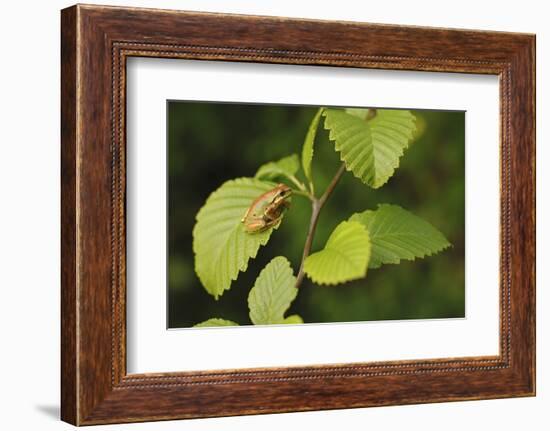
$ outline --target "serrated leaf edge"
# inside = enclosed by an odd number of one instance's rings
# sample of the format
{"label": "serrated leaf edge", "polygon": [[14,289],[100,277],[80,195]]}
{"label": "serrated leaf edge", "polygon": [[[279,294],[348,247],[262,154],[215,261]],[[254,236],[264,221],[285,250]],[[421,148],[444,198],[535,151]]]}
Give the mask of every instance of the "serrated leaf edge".
{"label": "serrated leaf edge", "polygon": [[[192,231],[192,236],[193,240],[192,245],[195,261],[197,254],[195,243],[196,243],[195,236],[195,230],[198,222],[198,218],[210,199],[221,190],[220,189],[228,183],[234,183],[243,180],[248,180],[252,179],[274,187],[277,185],[272,182],[252,177],[241,177],[233,179],[224,182],[212,193],[209,196],[195,216],[195,224]],[[265,246],[271,237],[271,235],[264,240],[260,241],[260,245],[254,254],[250,256],[246,262],[240,267],[238,267],[238,272],[234,277],[230,276],[230,282],[227,288],[225,288],[218,294],[213,294],[207,291],[209,295],[213,296],[215,300],[219,299],[225,291],[229,290],[233,281],[236,281],[241,272],[246,272],[250,260],[256,258],[262,246]],[[193,266],[195,273],[204,287],[202,279],[197,270],[197,266],[195,263]],[[273,232],[278,229],[281,223],[281,220],[270,228]]]}
{"label": "serrated leaf edge", "polygon": [[[263,324],[256,324],[253,320],[251,314],[251,295],[253,290],[256,286],[258,280],[271,264],[278,260],[282,262],[286,265],[285,270],[290,268],[291,276],[295,282],[296,278],[294,274],[294,270],[291,264],[286,257],[282,256],[276,256],[269,261],[260,272],[256,278],[253,286],[249,292],[247,299],[247,303],[249,310],[249,317],[252,323],[258,326],[263,325],[280,324],[284,324],[287,317],[285,317],[283,312],[283,317],[280,322]],[[298,289],[297,288],[293,298],[290,302],[285,313],[289,309],[293,301],[295,300],[298,293]]]}
{"label": "serrated leaf edge", "polygon": [[[315,283],[324,286],[333,286],[345,283],[363,278],[367,275],[369,267],[369,262],[367,262],[367,266],[365,271],[363,275],[356,277],[340,282],[329,282],[321,281],[306,271],[306,276]],[[341,224],[345,222],[360,225],[365,231],[369,236],[369,242],[370,240],[370,234],[366,226],[359,222],[353,221],[348,219],[338,225],[333,231],[334,232]],[[324,251],[327,244],[330,238],[330,235],[329,238],[322,249],[316,252],[311,254],[308,257],[320,252]],[[371,250],[369,257],[370,262],[370,256],[372,252],[372,244],[370,244]]]}
{"label": "serrated leaf edge", "polygon": [[[414,256],[411,258],[406,257],[400,258],[396,261],[386,262],[371,266],[369,261],[369,269],[378,269],[384,265],[390,264],[392,265],[396,265],[401,263],[401,261],[408,261],[410,262],[432,256],[441,252],[442,251],[453,247],[452,243],[446,238],[440,230],[434,227],[444,238],[446,242],[446,244],[439,248],[435,250],[427,252],[418,256]],[[420,218],[427,223],[429,223],[428,221],[407,210],[403,208],[398,205],[391,204],[387,204],[383,203],[377,205],[377,210],[366,210],[362,212],[352,214],[348,220],[353,222],[352,218],[356,215],[359,215],[368,212],[373,212],[373,213],[383,207],[391,207],[396,206],[405,211],[409,212],[416,217]],[[371,244],[373,237],[370,232],[368,228],[362,222],[358,222],[366,228],[371,238]],[[372,243],[371,248],[372,250]]]}
{"label": "serrated leaf edge", "polygon": [[[325,111],[325,107],[321,107],[317,111],[310,124],[306,133],[302,147],[301,161],[303,171],[305,176],[310,183],[312,182],[312,163],[315,151],[314,150],[314,145],[316,137],[319,124],[323,115]],[[310,135],[310,132],[312,136],[310,148],[311,148],[311,154],[308,158],[307,163],[306,162],[305,149],[306,151],[306,143]]]}
{"label": "serrated leaf edge", "polygon": [[[387,183],[393,176],[395,172],[399,167],[400,161],[404,154],[404,150],[409,148],[410,143],[409,141],[405,147],[399,148],[398,152],[398,156],[395,162],[393,163],[390,162],[391,174],[387,176],[387,178],[381,182],[375,180],[372,185],[366,183],[361,176],[355,174],[351,168],[349,168],[347,163],[344,159],[340,148],[333,134],[333,129],[327,126],[326,119],[328,118],[326,114],[327,110],[324,110],[322,115],[326,118],[323,123],[323,128],[329,132],[329,140],[334,142],[336,151],[338,152],[340,161],[344,163],[346,171],[352,173],[353,176],[358,179],[365,184],[369,186],[374,189],[378,189]],[[346,113],[348,116],[353,114]]]}

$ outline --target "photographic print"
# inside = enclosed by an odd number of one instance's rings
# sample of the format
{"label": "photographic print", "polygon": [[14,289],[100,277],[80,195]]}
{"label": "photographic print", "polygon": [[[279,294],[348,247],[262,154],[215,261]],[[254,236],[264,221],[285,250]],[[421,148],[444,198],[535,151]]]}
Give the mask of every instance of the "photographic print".
{"label": "photographic print", "polygon": [[298,324],[413,319],[456,318],[465,317],[464,247],[465,225],[465,112],[402,109],[224,103],[168,101],[168,328]]}
{"label": "photographic print", "polygon": [[534,396],[536,383],[535,224],[535,36],[531,34],[251,16],[82,5],[74,5],[61,11],[61,419],[75,425],[88,425]]}

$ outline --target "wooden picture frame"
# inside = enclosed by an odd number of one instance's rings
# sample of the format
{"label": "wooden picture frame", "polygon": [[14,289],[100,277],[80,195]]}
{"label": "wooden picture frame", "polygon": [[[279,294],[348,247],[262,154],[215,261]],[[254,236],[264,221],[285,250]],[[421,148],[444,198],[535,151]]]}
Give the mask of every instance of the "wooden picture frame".
{"label": "wooden picture frame", "polygon": [[[414,27],[110,7],[77,5],[62,11],[61,41],[62,173],[62,235],[61,416],[64,421],[77,425],[329,409],[525,396],[535,395],[535,35]],[[498,356],[238,370],[144,374],[126,374],[125,154],[125,64],[131,56],[355,67],[379,69],[454,72],[498,75],[500,79],[501,183],[500,208],[500,352]]]}

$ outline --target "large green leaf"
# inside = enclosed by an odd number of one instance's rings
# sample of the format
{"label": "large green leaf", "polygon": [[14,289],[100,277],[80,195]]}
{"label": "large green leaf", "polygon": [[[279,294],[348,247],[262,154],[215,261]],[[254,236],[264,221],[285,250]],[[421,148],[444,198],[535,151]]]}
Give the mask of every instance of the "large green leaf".
{"label": "large green leaf", "polygon": [[305,138],[302,149],[302,166],[306,177],[311,184],[312,181],[312,172],[311,167],[314,150],[314,143],[319,122],[324,108],[319,108],[310,125]]}
{"label": "large green leaf", "polygon": [[228,181],[210,195],[205,204],[197,214],[197,221],[193,230],[193,248],[195,255],[195,270],[201,282],[206,290],[217,299],[226,290],[230,288],[231,282],[237,278],[239,271],[246,271],[249,259],[255,257],[260,247],[266,244],[272,232],[278,225],[261,232],[251,234],[245,231],[241,219],[253,201],[260,195],[273,188],[274,184],[251,178],[241,178],[234,180]]}
{"label": "large green leaf", "polygon": [[332,285],[349,281],[366,276],[371,250],[371,246],[368,232],[362,224],[355,221],[344,221],[337,226],[330,236],[323,250],[312,254],[306,259],[304,268],[306,273],[315,283]]}
{"label": "large green leaf", "polygon": [[301,318],[295,315],[289,317],[285,319],[284,314],[290,306],[299,291],[295,286],[296,280],[289,262],[286,258],[280,256],[272,259],[259,274],[254,286],[251,290],[248,297],[248,303],[251,321],[256,325],[291,323],[302,323]]}
{"label": "large green leaf", "polygon": [[368,229],[372,246],[371,255],[369,268],[377,268],[384,264],[398,264],[401,259],[412,260],[434,254],[450,246],[448,241],[441,232],[426,221],[396,205],[378,205],[378,210],[372,211],[368,210],[361,213],[356,213],[351,217],[350,221],[360,222]]}
{"label": "large green leaf", "polygon": [[255,174],[255,178],[260,179],[273,180],[280,177],[293,177],[297,172],[299,168],[300,164],[299,158],[297,154],[293,154],[274,162],[269,162],[261,166]]}
{"label": "large green leaf", "polygon": [[345,108],[345,112],[351,115],[353,115],[361,119],[362,120],[369,120],[373,118],[376,114],[377,110],[376,109],[362,108]]}
{"label": "large green leaf", "polygon": [[235,326],[239,326],[239,324],[235,322],[232,321],[219,318],[211,318],[195,325],[193,326],[196,327],[220,327]]}
{"label": "large green leaf", "polygon": [[415,127],[415,117],[410,111],[381,109],[374,110],[352,109],[347,111],[336,109],[327,109],[324,111],[325,119],[324,127],[329,131],[329,138],[335,142],[335,147],[346,166],[347,170],[352,172],[355,176],[371,187],[378,188],[387,182],[399,165],[399,159],[412,140]]}

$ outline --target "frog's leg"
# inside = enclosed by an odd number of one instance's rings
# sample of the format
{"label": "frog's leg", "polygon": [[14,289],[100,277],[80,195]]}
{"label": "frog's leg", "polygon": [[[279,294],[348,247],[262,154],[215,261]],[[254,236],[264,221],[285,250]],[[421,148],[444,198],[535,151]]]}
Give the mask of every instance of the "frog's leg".
{"label": "frog's leg", "polygon": [[244,225],[245,231],[252,233],[259,232],[265,228],[266,222],[264,216],[253,214],[247,213],[241,221]]}
{"label": "frog's leg", "polygon": [[260,232],[265,229],[267,228],[267,226],[266,222],[261,219],[257,219],[257,220],[250,221],[245,224],[245,231],[249,233],[255,233]]}
{"label": "frog's leg", "polygon": [[251,207],[248,207],[246,211],[241,220],[241,223],[244,223],[248,216],[251,210]]}
{"label": "frog's leg", "polygon": [[282,214],[278,215],[280,216],[274,218],[270,218],[265,215],[262,217],[253,218],[249,217],[246,221],[245,228],[246,232],[251,233],[259,233],[264,231],[280,222],[282,218]]}
{"label": "frog's leg", "polygon": [[283,211],[279,212],[278,216],[271,218],[265,220],[264,223],[266,229],[275,225],[279,223],[281,220],[283,216]]}
{"label": "frog's leg", "polygon": [[286,210],[290,207],[286,201],[276,206],[268,206],[264,214],[264,220],[267,222],[278,219],[280,219],[285,210]]}
{"label": "frog's leg", "polygon": [[289,209],[290,208],[290,204],[291,205],[289,200],[284,200],[282,204],[283,205],[285,209]]}

